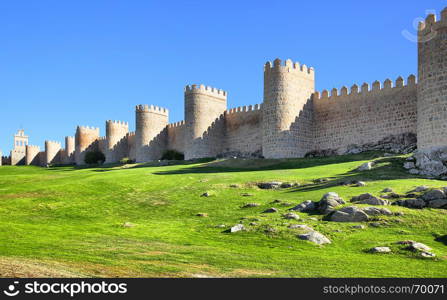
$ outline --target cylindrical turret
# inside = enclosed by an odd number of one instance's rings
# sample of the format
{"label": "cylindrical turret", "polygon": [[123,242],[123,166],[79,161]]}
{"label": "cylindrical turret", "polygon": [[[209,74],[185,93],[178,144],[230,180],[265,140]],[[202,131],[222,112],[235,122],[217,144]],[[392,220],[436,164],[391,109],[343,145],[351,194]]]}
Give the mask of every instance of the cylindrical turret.
{"label": "cylindrical turret", "polygon": [[417,109],[418,115],[417,127],[418,151],[429,152],[438,148],[447,148],[447,43],[447,8],[441,12],[441,20],[436,22],[436,15],[430,15],[426,18],[425,23],[420,24],[418,35],[418,93],[418,105]]}
{"label": "cylindrical turret", "polygon": [[66,136],[65,139],[65,154],[64,163],[69,164],[75,163],[74,162],[75,144],[75,138],[71,136]]}
{"label": "cylindrical turret", "polygon": [[41,164],[39,158],[40,146],[26,145],[26,165],[37,165],[37,166]]}
{"label": "cylindrical turret", "polygon": [[[262,129],[263,134],[262,138],[263,156],[267,158],[301,157],[305,154],[306,150],[300,148],[299,134],[309,134],[307,133],[292,132],[291,127],[311,97],[315,90],[314,77],[314,70],[304,65],[300,65],[289,60],[286,60],[283,66],[280,59],[276,59],[273,64],[267,61],[264,71],[264,99],[262,107],[263,114]],[[312,147],[306,143],[306,147]]]}
{"label": "cylindrical turret", "polygon": [[208,157],[213,157],[221,150],[216,143],[210,143],[202,139],[204,134],[216,119],[220,118],[227,108],[227,92],[222,90],[202,85],[201,86],[193,85],[185,87],[185,124],[186,128],[185,143],[185,159],[189,160],[190,159]]}
{"label": "cylindrical turret", "polygon": [[98,150],[94,147],[96,147],[96,142],[99,138],[99,128],[88,127],[78,126],[76,131],[75,142],[75,161],[77,165],[81,165],[86,164],[84,160],[86,151],[93,151]]}
{"label": "cylindrical turret", "polygon": [[168,121],[169,113],[167,109],[150,105],[152,106],[144,105],[138,105],[136,108],[136,134],[135,138],[136,160],[138,162],[145,162],[160,159],[162,154],[165,141],[164,142],[165,137],[161,136],[166,128]]}
{"label": "cylindrical turret", "polygon": [[60,157],[61,144],[59,142],[51,141],[45,141],[45,159],[44,163],[47,165],[51,164],[60,163],[59,157]]}
{"label": "cylindrical turret", "polygon": [[105,150],[106,163],[111,163],[118,162],[121,158],[118,152],[115,148],[120,141],[122,141],[129,131],[129,127],[127,122],[116,121],[108,120],[106,123],[106,152]]}

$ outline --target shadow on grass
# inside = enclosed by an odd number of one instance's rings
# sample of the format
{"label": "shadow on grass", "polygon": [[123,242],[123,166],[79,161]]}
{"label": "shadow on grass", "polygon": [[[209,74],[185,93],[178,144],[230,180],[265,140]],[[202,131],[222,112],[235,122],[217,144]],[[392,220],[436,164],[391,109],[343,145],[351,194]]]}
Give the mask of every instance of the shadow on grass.
{"label": "shadow on grass", "polygon": [[[206,164],[178,170],[171,170],[156,172],[152,174],[159,175],[174,175],[183,174],[206,173],[235,172],[269,171],[274,170],[302,169],[314,167],[350,162],[356,161],[371,160],[382,156],[380,152],[365,152],[365,153],[354,155],[348,155],[317,158],[275,159],[235,159],[211,161]],[[246,165],[243,167],[240,165]]]}

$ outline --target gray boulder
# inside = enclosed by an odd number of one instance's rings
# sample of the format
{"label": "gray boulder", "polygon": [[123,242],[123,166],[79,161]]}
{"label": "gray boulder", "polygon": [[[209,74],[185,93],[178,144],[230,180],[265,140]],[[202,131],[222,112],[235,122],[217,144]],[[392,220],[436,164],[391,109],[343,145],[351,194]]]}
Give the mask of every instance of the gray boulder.
{"label": "gray boulder", "polygon": [[294,211],[307,212],[315,210],[316,206],[314,202],[310,200],[307,200],[303,202],[290,209],[290,210]]}
{"label": "gray boulder", "polygon": [[367,162],[361,165],[357,168],[357,171],[364,171],[371,170],[373,165],[373,162]]}
{"label": "gray boulder", "polygon": [[266,209],[266,210],[262,212],[265,213],[275,213],[279,211],[275,208],[268,208],[270,209]]}
{"label": "gray boulder", "polygon": [[344,200],[336,193],[334,192],[327,192],[322,198],[318,204],[318,211],[323,214],[327,214],[335,210],[335,206],[336,207],[340,205],[345,204]]}
{"label": "gray boulder", "polygon": [[408,245],[407,250],[418,251],[428,251],[432,250],[429,246],[425,245],[425,244],[410,240],[405,240],[407,241],[401,241],[397,243],[403,245]]}
{"label": "gray boulder", "polygon": [[368,215],[371,216],[383,215],[387,215],[389,216],[394,214],[388,209],[384,208],[370,207],[369,207],[361,209]]}
{"label": "gray boulder", "polygon": [[405,200],[399,200],[392,203],[393,205],[397,205],[409,208],[413,208],[420,209],[425,207],[426,205],[425,201],[421,199],[409,199]]}
{"label": "gray boulder", "polygon": [[381,191],[384,193],[389,193],[394,191],[390,188],[386,188]]}
{"label": "gray boulder", "polygon": [[351,202],[354,202],[358,204],[378,205],[388,205],[389,203],[387,200],[381,199],[374,196],[372,194],[366,193],[367,194],[362,194],[351,199]]}
{"label": "gray boulder", "polygon": [[275,189],[280,188],[283,183],[281,182],[261,182],[263,183],[258,183],[258,187],[262,189]]}
{"label": "gray boulder", "polygon": [[348,206],[350,207],[345,207],[340,209],[336,211],[330,215],[330,221],[339,222],[360,222],[367,221],[369,218],[367,214],[364,211],[357,207],[353,206]]}
{"label": "gray boulder", "polygon": [[409,173],[413,175],[417,175],[421,173],[418,169],[411,169],[410,168]]}
{"label": "gray boulder", "polygon": [[230,228],[230,232],[233,233],[238,232],[244,230],[245,230],[245,228],[243,224],[238,224]]}
{"label": "gray boulder", "polygon": [[392,250],[388,247],[375,247],[370,250],[371,253],[390,253],[391,251]]}
{"label": "gray boulder", "polygon": [[403,166],[404,168],[409,170],[410,169],[416,168],[415,167],[415,166],[414,162],[405,162]]}
{"label": "gray boulder", "polygon": [[414,192],[422,192],[427,190],[430,188],[427,186],[420,186],[416,187],[413,191]]}
{"label": "gray boulder", "polygon": [[300,217],[294,213],[287,213],[283,215],[283,218],[287,219],[291,219],[298,220],[300,219]]}
{"label": "gray boulder", "polygon": [[303,234],[298,235],[299,238],[303,240],[306,240],[313,243],[320,245],[326,244],[330,244],[331,242],[327,237],[320,233],[316,231],[310,231],[310,232]]}
{"label": "gray boulder", "polygon": [[248,208],[257,207],[261,205],[258,203],[248,203],[243,206],[241,207],[244,208]]}
{"label": "gray boulder", "polygon": [[446,196],[443,190],[437,189],[433,189],[423,194],[421,198],[426,201],[429,201],[437,199],[442,199],[446,198]]}
{"label": "gray boulder", "polygon": [[427,207],[432,208],[447,208],[447,199],[434,199],[436,200],[432,200],[427,203]]}
{"label": "gray boulder", "polygon": [[314,230],[310,227],[306,225],[302,224],[293,224],[288,226],[289,229],[300,229],[306,231],[312,231]]}

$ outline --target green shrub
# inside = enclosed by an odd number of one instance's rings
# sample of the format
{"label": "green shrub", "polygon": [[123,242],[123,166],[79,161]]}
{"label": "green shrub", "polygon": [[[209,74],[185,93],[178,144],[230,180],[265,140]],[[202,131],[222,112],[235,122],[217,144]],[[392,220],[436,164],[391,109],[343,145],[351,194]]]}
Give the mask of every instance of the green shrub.
{"label": "green shrub", "polygon": [[184,154],[179,152],[175,150],[168,150],[164,152],[162,158],[160,159],[165,160],[184,160]]}
{"label": "green shrub", "polygon": [[120,159],[119,163],[120,162],[122,164],[129,164],[134,163],[134,160],[133,160],[128,157],[127,157]]}
{"label": "green shrub", "polygon": [[85,163],[90,165],[93,164],[100,164],[104,163],[105,159],[105,155],[100,151],[91,151],[86,153],[84,161],[85,161]]}

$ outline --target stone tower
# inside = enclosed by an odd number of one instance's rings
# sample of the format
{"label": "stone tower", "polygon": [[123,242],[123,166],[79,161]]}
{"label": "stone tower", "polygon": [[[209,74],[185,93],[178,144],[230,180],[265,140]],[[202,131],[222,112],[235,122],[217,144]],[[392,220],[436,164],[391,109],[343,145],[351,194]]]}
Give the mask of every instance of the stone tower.
{"label": "stone tower", "polygon": [[11,152],[11,165],[18,165],[25,164],[26,150],[26,145],[28,145],[28,139],[29,137],[25,135],[24,130],[18,130],[17,134],[14,135],[14,147],[12,151]]}
{"label": "stone tower", "polygon": [[262,128],[262,140],[263,156],[266,158],[279,158],[302,157],[307,152],[299,148],[299,143],[296,133],[292,132],[291,127],[310,99],[315,90],[315,81],[313,68],[309,68],[305,65],[300,65],[287,59],[283,65],[280,59],[276,59],[273,64],[266,62],[264,72],[264,98],[262,108],[263,115]]}
{"label": "stone tower", "polygon": [[185,139],[185,159],[190,159],[215,156],[215,150],[211,149],[217,145],[211,145],[203,141],[204,134],[211,125],[227,110],[227,93],[225,91],[202,85],[192,85],[185,88],[185,124],[186,128]]}
{"label": "stone tower", "polygon": [[99,138],[99,128],[87,127],[82,126],[78,126],[76,131],[75,140],[75,162],[77,165],[81,165],[85,164],[84,158],[87,151],[93,151],[97,150],[97,141]]}
{"label": "stone tower", "polygon": [[64,163],[69,164],[71,164],[75,162],[74,160],[75,146],[75,138],[72,136],[66,136],[65,139],[65,152]]}
{"label": "stone tower", "polygon": [[116,121],[108,120],[106,123],[106,152],[105,150],[106,163],[113,163],[118,161],[123,157],[119,157],[119,156],[115,148],[120,141],[126,136],[129,131],[129,126],[127,122]]}
{"label": "stone tower", "polygon": [[136,108],[136,133],[135,137],[136,159],[137,162],[145,162],[160,159],[163,151],[164,137],[162,136],[164,130],[168,124],[169,113],[167,109],[150,105],[152,106],[144,105],[138,105]]}
{"label": "stone tower", "polygon": [[40,150],[40,146],[28,145],[26,147],[26,165],[40,165],[39,154]]}
{"label": "stone tower", "polygon": [[447,8],[442,11],[440,21],[436,21],[436,16],[432,14],[426,18],[425,23],[421,23],[419,27],[418,38],[418,108],[418,122],[417,127],[418,151],[429,152],[441,147],[447,147]]}
{"label": "stone tower", "polygon": [[59,142],[51,141],[47,141],[49,140],[45,141],[45,156],[44,163],[45,165],[54,164],[60,163],[60,155],[61,145]]}

